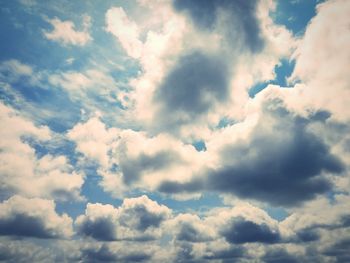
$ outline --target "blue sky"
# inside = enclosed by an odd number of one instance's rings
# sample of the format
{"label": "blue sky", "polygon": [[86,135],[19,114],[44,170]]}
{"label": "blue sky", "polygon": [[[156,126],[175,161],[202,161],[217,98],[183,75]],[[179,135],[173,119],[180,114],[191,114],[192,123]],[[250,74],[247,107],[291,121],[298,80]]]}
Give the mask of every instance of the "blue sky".
{"label": "blue sky", "polygon": [[0,149],[0,261],[15,262],[232,262],[348,262],[350,202],[348,167],[350,163],[349,136],[349,79],[347,69],[349,65],[350,5],[346,0],[311,1],[241,0],[147,0],[65,1],[14,0],[0,3],[0,118],[2,127]]}

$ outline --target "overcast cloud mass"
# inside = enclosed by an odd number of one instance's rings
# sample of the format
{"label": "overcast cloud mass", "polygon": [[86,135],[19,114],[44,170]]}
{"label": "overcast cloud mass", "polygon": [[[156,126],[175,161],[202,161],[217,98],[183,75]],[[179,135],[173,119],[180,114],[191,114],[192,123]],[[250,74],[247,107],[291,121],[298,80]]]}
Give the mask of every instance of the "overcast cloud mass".
{"label": "overcast cloud mass", "polygon": [[344,0],[115,0],[93,1],[13,0],[0,3],[0,231],[0,262],[172,262],[345,263],[350,260],[350,1]]}

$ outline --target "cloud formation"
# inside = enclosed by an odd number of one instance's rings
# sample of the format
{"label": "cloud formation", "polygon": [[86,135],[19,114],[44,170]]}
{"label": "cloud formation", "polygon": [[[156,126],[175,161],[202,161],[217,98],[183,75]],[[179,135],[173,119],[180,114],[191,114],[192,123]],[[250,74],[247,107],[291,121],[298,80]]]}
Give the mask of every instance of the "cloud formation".
{"label": "cloud formation", "polygon": [[[19,194],[30,197],[48,197],[56,199],[65,200],[72,198],[80,199],[80,189],[83,183],[83,175],[75,172],[65,156],[55,156],[48,154],[38,157],[34,147],[30,144],[36,142],[40,145],[41,143],[49,141],[53,135],[47,126],[37,126],[29,120],[19,115],[15,110],[1,103],[0,108],[1,122],[8,128],[1,131],[0,155],[1,159],[0,175],[2,183],[0,187],[3,192],[2,194],[6,197],[11,194]],[[19,163],[21,164],[21,169],[17,168]]]}
{"label": "cloud formation", "polygon": [[332,188],[331,182],[326,178],[322,176],[323,172],[338,174],[344,171],[345,167],[341,160],[331,153],[328,146],[315,134],[308,131],[308,127],[317,122],[324,122],[327,118],[318,119],[312,115],[305,117],[299,116],[288,110],[280,99],[276,98],[267,101],[262,104],[262,116],[251,129],[247,131],[249,135],[248,139],[235,141],[231,144],[227,140],[219,151],[220,159],[219,168],[208,170],[206,175],[197,177],[185,184],[166,182],[159,186],[161,191],[173,193],[180,192],[202,191],[204,189],[235,194],[240,197],[266,201],[276,205],[296,205],[304,201],[312,199],[318,194],[324,193]]}
{"label": "cloud formation", "polygon": [[71,21],[62,21],[58,18],[48,19],[47,22],[51,24],[54,30],[50,31],[44,31],[43,33],[46,38],[53,41],[56,41],[64,45],[75,45],[82,46],[88,43],[92,39],[88,31],[90,27],[91,23],[91,18],[88,16],[83,16],[83,21],[82,25],[83,29],[82,31],[77,31],[73,22]]}
{"label": "cloud formation", "polygon": [[253,262],[349,262],[350,200],[350,168],[349,82],[349,3],[345,0],[311,1],[307,3],[269,0],[172,0],[102,1],[97,4],[92,1],[51,1],[47,2],[18,0],[4,3],[0,9],[0,35],[4,40],[0,46],[0,224],[0,261],[13,262]]}
{"label": "cloud formation", "polygon": [[12,196],[11,198],[5,201],[0,204],[0,235],[20,237],[52,238],[70,237],[73,233],[72,228],[72,219],[67,214],[59,215],[55,212],[55,203],[52,201],[38,198],[28,199],[18,196]]}
{"label": "cloud formation", "polygon": [[169,215],[170,211],[167,207],[158,205],[157,203],[151,200],[146,196],[142,196],[137,198],[125,199],[121,207],[115,209],[112,205],[92,204],[87,204],[85,215],[79,216],[76,221],[76,225],[79,233],[84,236],[93,238],[97,240],[103,241],[132,240],[145,241],[154,239],[157,235],[158,229],[160,225]]}
{"label": "cloud formation", "polygon": [[[186,11],[190,16],[194,23],[203,30],[210,29],[212,30],[216,28],[224,25],[223,33],[229,45],[242,45],[242,48],[246,47],[253,52],[258,52],[264,47],[264,41],[261,35],[261,30],[259,26],[259,21],[257,17],[257,9],[258,1],[246,1],[236,0],[232,1],[228,0],[218,0],[220,1],[210,0],[203,1],[197,0],[193,1],[187,0],[174,0],[173,3],[175,8],[180,11]],[[235,27],[229,26],[235,23]]]}

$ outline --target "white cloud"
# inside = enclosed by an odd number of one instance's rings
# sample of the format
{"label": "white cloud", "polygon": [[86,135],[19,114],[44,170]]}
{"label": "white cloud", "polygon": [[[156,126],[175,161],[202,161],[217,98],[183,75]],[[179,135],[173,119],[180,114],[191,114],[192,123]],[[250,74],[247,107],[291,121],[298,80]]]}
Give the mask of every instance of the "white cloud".
{"label": "white cloud", "polygon": [[68,20],[69,21],[62,21],[57,18],[50,19],[46,20],[53,26],[53,31],[43,31],[45,37],[50,40],[59,42],[64,45],[78,45],[82,46],[93,40],[88,31],[90,27],[91,23],[91,18],[85,15],[83,18],[83,31],[77,31],[73,22]]}
{"label": "white cloud", "polygon": [[[139,60],[143,69],[142,74],[130,82],[134,90],[124,95],[128,98],[129,104],[130,118],[140,123],[146,129],[159,133],[159,117],[157,112],[162,111],[153,96],[164,78],[181,54],[185,54],[194,50],[201,50],[209,54],[220,54],[224,59],[228,60],[234,74],[230,76],[229,98],[227,103],[220,104],[197,120],[192,118],[190,122],[180,129],[180,135],[184,138],[204,138],[209,136],[211,127],[216,125],[223,116],[235,118],[244,118],[244,109],[249,97],[247,91],[251,86],[260,81],[266,81],[274,78],[274,68],[279,62],[280,58],[288,56],[296,44],[292,35],[285,27],[275,25],[269,15],[274,10],[275,6],[272,1],[259,1],[257,13],[262,35],[265,43],[263,52],[251,55],[241,51],[239,46],[233,45],[229,49],[223,39],[223,32],[220,28],[220,24],[216,25],[218,28],[212,32],[208,32],[197,30],[191,21],[185,16],[174,11],[171,1],[158,1],[152,4],[148,1],[139,1],[139,6],[133,10],[132,16],[128,17],[122,8],[113,8],[108,11],[106,17],[107,27],[121,42],[128,55]],[[130,32],[129,42],[121,40],[123,31]],[[110,26],[114,18],[118,22],[114,23],[114,31]],[[131,52],[131,46],[136,47],[137,52]]]}
{"label": "white cloud", "polygon": [[73,234],[72,225],[72,219],[67,214],[59,215],[55,212],[55,201],[36,198],[28,199],[16,195],[0,204],[0,231],[2,235],[26,236],[30,237],[49,238],[62,238],[69,237]]}
{"label": "white cloud", "polygon": [[0,160],[1,188],[6,197],[9,193],[18,193],[25,196],[32,197],[51,197],[57,199],[64,200],[72,198],[80,198],[80,188],[83,183],[83,176],[75,172],[69,164],[64,156],[57,156],[45,155],[40,158],[36,156],[35,150],[26,140],[33,139],[39,143],[50,140],[52,135],[51,131],[45,126],[38,127],[28,120],[20,116],[10,107],[0,104],[0,119],[3,126],[8,128],[1,130],[0,134],[2,138],[0,145]]}
{"label": "white cloud", "polygon": [[161,182],[166,179],[176,182],[186,182],[205,165],[207,166],[211,164],[211,157],[204,152],[198,152],[192,145],[183,143],[172,137],[166,135],[150,136],[143,132],[139,132],[131,130],[122,130],[115,128],[107,128],[105,124],[97,117],[93,117],[84,123],[78,123],[67,133],[67,137],[77,144],[77,151],[84,154],[87,160],[93,161],[100,165],[98,172],[102,179],[101,184],[105,191],[110,192],[116,196],[120,196],[125,191],[130,190],[130,187],[151,190],[156,189]]}
{"label": "white cloud", "polygon": [[106,14],[106,20],[107,26],[106,30],[116,36],[120,42],[122,46],[126,51],[128,55],[134,58],[138,58],[141,56],[142,48],[143,48],[142,43],[139,39],[139,35],[140,33],[137,24],[132,21],[130,21],[125,12],[123,8],[119,7],[115,7],[108,10]]}
{"label": "white cloud", "polygon": [[83,123],[79,123],[72,128],[72,129],[68,131],[67,136],[70,140],[74,141],[77,145],[77,150],[83,154],[90,159],[95,161],[99,164],[106,168],[107,168],[111,165],[110,161],[109,152],[113,145],[113,140],[118,139],[118,130],[115,128],[107,129],[104,123],[102,123],[98,117],[94,117]]}
{"label": "white cloud", "polygon": [[302,88],[302,95],[307,103],[317,108],[322,108],[330,110],[339,120],[347,120],[350,118],[349,105],[350,90],[349,88],[350,76],[348,72],[350,65],[350,51],[349,47],[350,37],[350,21],[349,17],[350,7],[350,2],[345,0],[336,0],[334,1],[328,1],[318,5],[317,10],[317,14],[311,21],[307,27],[304,37],[300,40],[298,48],[295,54],[296,62],[295,68],[291,80],[300,79],[307,85]]}

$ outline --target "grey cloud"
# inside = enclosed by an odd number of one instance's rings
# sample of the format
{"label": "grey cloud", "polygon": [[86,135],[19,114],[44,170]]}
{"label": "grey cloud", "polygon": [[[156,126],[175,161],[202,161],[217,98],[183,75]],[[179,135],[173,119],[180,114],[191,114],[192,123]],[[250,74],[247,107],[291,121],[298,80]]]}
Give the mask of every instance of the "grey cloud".
{"label": "grey cloud", "polygon": [[121,219],[121,223],[127,225],[129,224],[128,220],[131,216],[137,219],[137,223],[135,227],[138,231],[144,231],[151,227],[156,227],[156,228],[160,226],[161,222],[165,220],[167,215],[164,213],[154,213],[148,210],[146,206],[140,204],[133,207],[134,208],[127,209]]}
{"label": "grey cloud", "polygon": [[209,251],[209,253],[203,257],[204,259],[209,260],[223,260],[223,262],[236,262],[236,259],[239,263],[239,259],[246,257],[246,252],[244,248],[239,246],[235,246],[224,250],[213,251]]}
{"label": "grey cloud", "polygon": [[243,42],[244,47],[253,52],[258,52],[264,47],[264,41],[261,35],[261,31],[256,13],[256,9],[258,2],[257,0],[245,1],[247,0],[174,0],[173,4],[176,10],[187,13],[195,24],[202,30],[211,30],[215,29],[215,24],[219,15],[218,11],[224,11],[228,16],[227,26],[224,30],[225,36],[229,45],[234,46],[239,42]]}
{"label": "grey cloud", "polygon": [[345,263],[350,262],[350,239],[344,239],[337,242],[326,249],[323,253],[325,255],[334,259],[336,263]]}
{"label": "grey cloud", "polygon": [[188,222],[182,222],[180,226],[179,225],[179,230],[177,234],[176,235],[176,239],[180,241],[195,242],[206,242],[211,240],[211,238],[203,233],[202,233],[192,224]]}
{"label": "grey cloud", "polygon": [[173,262],[184,262],[188,263],[213,262],[211,261],[217,262],[219,259],[219,262],[241,262],[240,260],[247,257],[245,248],[237,245],[228,247],[229,248],[215,250],[208,248],[206,249],[205,253],[198,255],[194,252],[194,244],[187,242],[178,242],[177,244],[178,246],[177,251],[175,258]]}
{"label": "grey cloud", "polygon": [[155,103],[160,103],[160,121],[161,125],[165,125],[169,130],[177,125],[192,122],[198,117],[206,113],[219,102],[223,102],[227,99],[228,93],[228,69],[226,63],[221,59],[213,55],[208,55],[196,51],[180,58],[175,66],[165,78],[155,94],[153,99]]}
{"label": "grey cloud", "polygon": [[0,262],[13,263],[18,263],[39,262],[57,262],[51,251],[45,247],[38,246],[32,242],[28,242],[23,239],[21,240],[0,240]]}
{"label": "grey cloud", "polygon": [[118,209],[110,205],[96,204],[88,204],[85,214],[78,217],[75,222],[77,233],[83,236],[92,238],[99,241],[134,241],[143,242],[155,240],[157,236],[157,231],[161,224],[169,217],[170,211],[167,207],[158,205],[157,203],[151,200],[146,196],[143,196],[135,198],[125,199],[123,203]]}
{"label": "grey cloud", "polygon": [[24,214],[19,213],[11,215],[12,216],[8,218],[0,218],[0,235],[19,236],[17,237],[23,236],[27,237],[46,238],[54,238],[59,236],[56,233],[46,227],[44,222],[42,218],[31,216]]}
{"label": "grey cloud", "polygon": [[122,171],[123,175],[123,180],[128,186],[134,182],[139,180],[143,172],[147,172],[154,171],[162,169],[175,162],[179,162],[179,158],[177,154],[169,151],[170,152],[160,152],[152,156],[144,154],[140,154],[136,159],[131,159],[126,156],[121,159],[120,167]]}
{"label": "grey cloud", "polygon": [[235,244],[254,243],[254,242],[270,244],[276,243],[281,241],[281,238],[279,232],[271,230],[269,226],[265,224],[258,224],[254,222],[245,219],[241,217],[233,219],[231,223],[224,227],[221,231],[222,236],[230,243]]}
{"label": "grey cloud", "polygon": [[274,205],[293,206],[314,198],[318,194],[324,193],[332,188],[331,182],[321,175],[324,171],[334,174],[340,174],[345,170],[344,165],[339,158],[330,152],[329,146],[316,135],[309,131],[309,126],[319,119],[314,120],[312,116],[305,118],[288,111],[277,100],[265,105],[264,116],[273,118],[274,123],[270,132],[264,132],[264,119],[262,118],[256,127],[249,143],[238,143],[226,146],[222,153],[222,163],[221,168],[214,170],[209,170],[205,176],[200,176],[185,184],[166,182],[160,185],[159,190],[165,192],[192,192],[206,190],[231,193],[243,198],[250,198],[268,202]]}
{"label": "grey cloud", "polygon": [[263,262],[268,263],[297,263],[302,262],[298,258],[294,256],[289,254],[283,249],[275,249],[267,252],[262,258]]}
{"label": "grey cloud", "polygon": [[320,235],[319,234],[315,229],[311,229],[307,228],[308,229],[303,229],[299,231],[298,230],[297,236],[300,241],[305,242],[309,242],[318,241],[320,239]]}
{"label": "grey cloud", "polygon": [[82,251],[82,258],[83,262],[123,262],[127,263],[132,262],[143,262],[148,261],[151,259],[151,255],[148,254],[143,252],[135,252],[125,253],[125,255],[111,251],[107,245],[103,244],[100,248],[91,248],[83,250]]}
{"label": "grey cloud", "polygon": [[117,240],[114,223],[109,219],[107,218],[99,218],[95,220],[91,220],[87,217],[82,223],[77,226],[77,232],[82,235],[84,236],[91,237],[97,240],[102,241],[113,241]]}
{"label": "grey cloud", "polygon": [[273,134],[264,134],[256,130],[254,137],[249,145],[237,146],[228,147],[224,154],[226,156],[238,157],[239,152],[245,158],[237,164],[233,165],[228,165],[221,170],[212,172],[209,178],[209,184],[213,189],[217,189],[221,191],[232,192],[241,197],[252,198],[267,201],[273,204],[280,205],[295,205],[303,201],[312,199],[316,194],[323,193],[331,189],[331,183],[325,178],[320,176],[323,171],[334,173],[341,173],[344,169],[342,162],[334,155],[330,153],[329,147],[319,138],[308,131],[309,120],[296,116],[295,118],[291,113],[283,111],[277,111],[273,112],[277,121]]}

